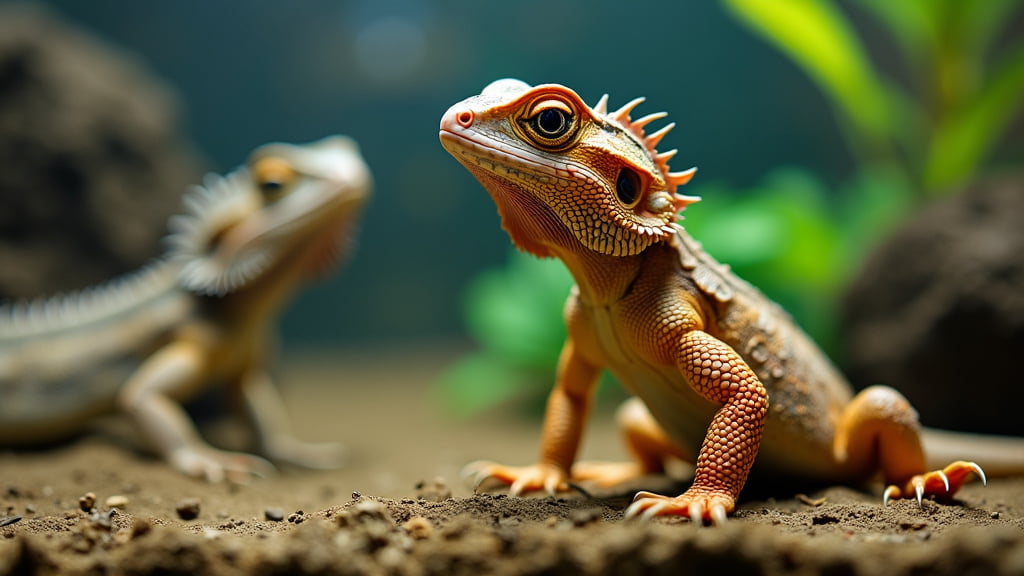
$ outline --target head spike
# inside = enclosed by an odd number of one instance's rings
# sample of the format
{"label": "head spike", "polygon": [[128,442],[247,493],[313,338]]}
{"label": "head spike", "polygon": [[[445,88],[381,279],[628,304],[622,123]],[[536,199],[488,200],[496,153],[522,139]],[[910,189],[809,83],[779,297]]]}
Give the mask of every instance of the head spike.
{"label": "head spike", "polygon": [[666,125],[657,131],[645,137],[644,144],[649,150],[653,150],[665,135],[666,135],[675,127],[675,123],[671,123]]}
{"label": "head spike", "polygon": [[673,149],[665,152],[660,153],[655,156],[655,161],[661,166],[666,166],[669,161],[678,153],[678,149]]}
{"label": "head spike", "polygon": [[639,97],[629,102],[614,112],[608,115],[612,119],[624,125],[625,126],[629,124],[629,113],[640,104],[645,101],[645,97]]}
{"label": "head spike", "polygon": [[684,185],[690,181],[698,169],[694,167],[682,172],[674,172],[667,174],[667,181],[670,187],[674,188],[678,186]]}
{"label": "head spike", "polygon": [[665,117],[668,115],[667,112],[656,112],[658,113],[653,113],[636,120],[631,123],[635,130],[637,128],[642,128],[648,124],[654,121]]}
{"label": "head spike", "polygon": [[701,200],[701,197],[697,196],[674,194],[673,197],[673,202],[677,213],[684,211],[688,205],[695,203]]}
{"label": "head spike", "polygon": [[607,113],[608,94],[604,94],[593,108],[594,112],[602,115],[606,115]]}

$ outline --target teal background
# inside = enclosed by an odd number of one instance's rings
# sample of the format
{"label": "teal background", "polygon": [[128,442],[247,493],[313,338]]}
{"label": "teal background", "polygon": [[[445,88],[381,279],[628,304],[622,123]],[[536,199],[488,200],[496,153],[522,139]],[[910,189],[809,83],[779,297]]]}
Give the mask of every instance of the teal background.
{"label": "teal background", "polygon": [[[257,145],[272,140],[303,142],[334,132],[356,137],[376,177],[376,194],[365,218],[356,255],[340,273],[307,289],[288,309],[282,324],[287,346],[408,344],[465,339],[461,299],[468,281],[482,270],[504,264],[510,247],[488,195],[437,143],[438,120],[449,105],[476,93],[491,80],[512,75],[533,84],[551,82],[567,84],[592,104],[606,91],[614,108],[639,95],[648,97],[640,112],[667,111],[677,127],[661,146],[680,149],[674,168],[699,167],[698,175],[685,192],[700,194],[702,186],[749,188],[776,167],[799,164],[833,183],[853,170],[828,104],[806,76],[780,54],[740,26],[719,3],[706,1],[632,2],[557,0],[506,2],[459,0],[246,1],[218,2],[191,0],[160,2],[54,0],[46,3],[69,21],[130,52],[166,82],[179,97],[183,129],[216,172],[231,170]],[[852,9],[851,13],[871,38],[871,25]]]}

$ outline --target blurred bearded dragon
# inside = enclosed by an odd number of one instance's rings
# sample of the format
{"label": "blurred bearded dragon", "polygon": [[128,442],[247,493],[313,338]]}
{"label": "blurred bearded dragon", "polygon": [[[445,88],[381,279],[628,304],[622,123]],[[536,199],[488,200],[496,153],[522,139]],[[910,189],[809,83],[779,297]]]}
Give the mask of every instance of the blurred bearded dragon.
{"label": "blurred bearded dragon", "polygon": [[119,408],[131,418],[148,445],[179,471],[213,481],[271,473],[275,467],[261,456],[215,449],[203,441],[180,403],[213,384],[224,384],[237,394],[252,426],[262,454],[272,461],[318,468],[336,467],[342,462],[343,448],[334,444],[307,444],[290,435],[285,411],[268,375],[274,324],[278,311],[300,286],[332,269],[350,247],[360,213],[370,193],[371,177],[354,141],[336,135],[307,145],[269,144],[254,150],[247,164],[225,177],[212,175],[184,196],[185,212],[170,221],[169,251],[161,259],[131,275],[78,292],[0,308],[0,445],[36,444],[56,440],[76,432],[99,415]]}
{"label": "blurred bearded dragon", "polygon": [[[671,172],[668,163],[677,151],[659,152],[655,148],[673,125],[648,134],[644,126],[665,116],[664,112],[633,119],[630,112],[643,101],[641,97],[612,112],[605,96],[592,109],[572,90],[555,84],[533,86],[507,78],[490,84],[482,93],[455,104],[442,117],[439,136],[444,147],[477,178],[496,203],[503,227],[517,247],[539,257],[558,257],[577,281],[564,310],[568,333],[545,415],[538,463],[517,468],[484,461],[469,466],[468,473],[479,481],[491,478],[510,484],[513,495],[535,490],[562,491],[582,480],[613,484],[641,475],[661,472],[667,458],[695,464],[694,482],[684,494],[669,497],[641,491],[626,512],[627,516],[684,515],[697,522],[725,522],[751,472],[826,482],[857,483],[879,475],[886,481],[884,500],[905,497],[951,497],[972,475],[1024,473],[1024,440],[952,434],[920,428],[914,408],[894,389],[876,385],[855,394],[833,365],[783,310],[706,253],[677,223],[677,214],[699,198],[676,193],[696,171]],[[635,395],[620,412],[620,422],[634,463],[575,462],[599,373],[608,368]]]}

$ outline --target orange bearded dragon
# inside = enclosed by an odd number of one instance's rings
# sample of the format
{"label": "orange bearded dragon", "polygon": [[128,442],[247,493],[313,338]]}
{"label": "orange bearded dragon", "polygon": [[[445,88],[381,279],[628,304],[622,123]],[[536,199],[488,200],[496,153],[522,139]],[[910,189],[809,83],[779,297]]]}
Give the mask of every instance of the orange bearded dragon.
{"label": "orange bearded dragon", "polygon": [[[751,471],[831,482],[859,482],[880,473],[887,485],[883,499],[952,495],[974,474],[1024,472],[1024,440],[975,437],[922,429],[913,408],[895,389],[876,385],[856,394],[831,363],[781,308],[706,253],[676,222],[678,213],[699,198],[676,194],[676,188],[690,181],[695,171],[671,172],[667,164],[677,151],[658,153],[656,147],[673,124],[647,135],[644,126],[665,116],[661,112],[633,120],[630,113],[643,98],[609,113],[606,95],[591,109],[574,91],[559,85],[532,86],[506,78],[448,109],[440,123],[440,141],[480,182],[495,201],[504,228],[518,248],[540,257],[557,257],[568,267],[576,282],[564,311],[568,332],[544,419],[539,462],[527,467],[510,467],[484,461],[468,468],[478,481],[491,477],[510,484],[513,495],[535,490],[562,491],[578,480],[613,484],[639,475],[660,472],[669,456],[695,464],[693,485],[678,497],[639,492],[626,516],[682,515],[719,524],[732,512]],[[596,383],[603,369],[611,370],[635,397],[620,410],[620,422],[635,463],[574,462]]]}

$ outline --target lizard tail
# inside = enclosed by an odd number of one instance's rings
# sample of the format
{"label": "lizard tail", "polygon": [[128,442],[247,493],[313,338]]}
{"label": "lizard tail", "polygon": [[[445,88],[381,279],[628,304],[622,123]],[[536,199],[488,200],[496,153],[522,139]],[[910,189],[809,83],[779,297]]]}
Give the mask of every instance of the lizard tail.
{"label": "lizard tail", "polygon": [[948,431],[926,428],[923,432],[923,440],[929,469],[940,469],[951,462],[958,460],[972,461],[980,465],[988,476],[1001,476],[1024,475],[1024,438],[1018,437],[983,435]]}

